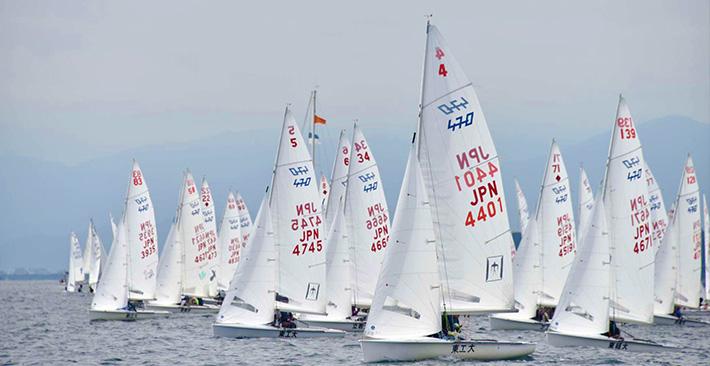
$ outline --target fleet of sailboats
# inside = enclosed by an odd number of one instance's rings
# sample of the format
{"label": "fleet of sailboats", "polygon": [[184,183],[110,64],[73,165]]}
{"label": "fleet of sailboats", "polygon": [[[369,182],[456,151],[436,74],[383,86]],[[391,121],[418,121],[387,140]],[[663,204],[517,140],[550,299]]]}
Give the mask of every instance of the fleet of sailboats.
{"label": "fleet of sailboats", "polygon": [[621,336],[618,324],[706,326],[710,323],[681,315],[680,309],[707,310],[710,293],[710,251],[706,238],[710,224],[705,196],[701,198],[692,157],[687,157],[673,209],[667,213],[661,190],[645,158],[636,126],[625,99],[620,96],[610,142],[604,179],[595,198],[585,170],[580,166],[576,225],[570,180],[557,142],[553,138],[533,216],[517,178],[515,182],[521,240],[517,250],[511,233],[499,157],[473,86],[436,27],[428,22],[417,128],[410,150],[394,216],[389,211],[379,168],[372,149],[356,121],[350,137],[341,130],[330,179],[315,169],[316,124],[326,124],[316,113],[316,91],[312,92],[305,123],[311,128],[305,140],[288,106],[285,112],[271,179],[253,224],[242,195],[229,189],[218,226],[214,197],[204,177],[199,191],[190,169],[184,171],[177,208],[160,257],[154,208],[143,172],[134,159],[122,216],[117,226],[109,213],[113,239],[108,256],[91,219],[84,251],[72,231],[66,292],[80,291],[85,283],[93,293],[88,320],[131,320],[166,317],[173,313],[217,313],[213,328],[214,336],[239,338],[272,337],[296,338],[343,337],[348,332],[363,332],[360,344],[365,362],[418,360],[443,356],[484,360],[518,358],[535,352],[535,342],[467,339],[470,329],[462,328],[458,319],[481,315],[489,316],[490,329],[546,331],[547,342],[554,346],[587,346],[635,352],[680,351],[681,347]]}

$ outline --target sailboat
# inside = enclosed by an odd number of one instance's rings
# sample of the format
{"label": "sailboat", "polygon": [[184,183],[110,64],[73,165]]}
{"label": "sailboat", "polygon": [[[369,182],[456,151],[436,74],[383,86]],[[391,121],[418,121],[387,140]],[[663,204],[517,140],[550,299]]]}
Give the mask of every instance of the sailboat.
{"label": "sailboat", "polygon": [[[258,216],[255,236],[247,245],[246,261],[238,267],[213,329],[215,336],[241,337],[343,337],[344,331],[321,328],[283,327],[274,325],[279,314],[292,312],[325,315],[326,311],[325,280],[326,275],[325,264],[326,260],[323,240],[321,236],[322,219],[316,180],[312,161],[292,113],[286,108],[272,179],[272,189],[267,202],[263,202]],[[270,270],[276,272],[276,278],[271,282]],[[273,246],[276,252],[275,256],[269,254]],[[288,326],[296,324],[289,320]],[[271,231],[271,220],[274,226]]]}
{"label": "sailboat", "polygon": [[[401,200],[397,207],[394,236],[385,255],[413,254],[421,264],[403,267],[407,257],[394,260],[387,258],[378,282],[377,296],[365,329],[365,338],[360,341],[365,361],[392,360],[413,360],[447,355],[460,358],[497,359],[515,358],[532,353],[537,345],[527,342],[502,342],[483,340],[456,341],[425,337],[441,330],[441,315],[456,314],[487,314],[493,312],[515,312],[510,251],[513,239],[510,232],[497,154],[473,87],[435,26],[427,24],[427,36],[417,138],[417,154],[423,177],[418,181],[409,175],[416,175],[417,168],[408,168],[400,199],[416,191],[406,204]],[[389,288],[388,276],[405,275],[416,282],[426,283],[424,278],[437,270],[441,281],[436,285],[416,286],[416,291],[405,290],[406,286]],[[420,249],[427,241],[428,263],[426,271],[419,251],[393,249],[416,241]],[[416,216],[417,224],[401,215]],[[409,212],[402,210],[413,206],[418,208]],[[432,261],[434,250],[439,260]],[[427,222],[432,222],[427,236]],[[431,305],[421,304],[424,299]]]}
{"label": "sailboat", "polygon": [[703,206],[704,236],[705,258],[705,278],[704,285],[705,301],[703,305],[703,310],[707,310],[710,305],[710,239],[707,238],[710,234],[710,215],[705,194],[703,194]]}
{"label": "sailboat", "polygon": [[237,206],[237,201],[234,194],[230,188],[228,193],[227,200],[219,227],[218,244],[219,242],[219,258],[220,264],[218,274],[218,291],[224,291],[228,290],[230,282],[241,259],[247,243],[243,239],[240,223],[239,212]]}
{"label": "sailboat", "polygon": [[653,320],[653,291],[654,259],[655,253],[651,237],[648,187],[644,177],[644,161],[642,147],[625,99],[620,96],[610,144],[603,190],[597,197],[591,222],[564,287],[561,299],[547,332],[548,343],[554,346],[589,346],[636,352],[655,352],[681,350],[676,347],[664,345],[644,340],[633,340],[610,337],[610,320],[639,324],[650,324]]}
{"label": "sailboat", "polygon": [[594,203],[594,196],[586,172],[580,164],[579,173],[580,185],[579,189],[578,212],[578,216],[577,237],[582,239],[585,235],[585,231],[588,226],[590,221]]}
{"label": "sailboat", "polygon": [[577,237],[574,222],[574,211],[571,201],[568,174],[558,144],[553,140],[548,157],[539,197],[536,214],[524,236],[519,248],[518,254],[514,262],[515,294],[517,313],[492,315],[490,318],[491,329],[517,330],[543,330],[548,321],[549,312],[553,312],[560,298],[563,286],[576,252]]}
{"label": "sailboat", "polygon": [[702,254],[699,190],[692,158],[688,155],[684,168],[678,194],[675,203],[675,211],[668,229],[665,234],[656,261],[656,270],[661,272],[656,276],[656,301],[654,309],[654,323],[658,325],[675,325],[706,326],[710,324],[706,322],[677,316],[674,311],[676,307],[698,308],[700,304],[701,293],[700,280],[701,258]]}
{"label": "sailboat", "polygon": [[109,256],[107,265],[103,272],[89,310],[89,320],[131,320],[170,316],[168,312],[142,309],[142,301],[155,298],[155,273],[158,259],[154,213],[147,184],[138,163],[134,160],[123,215],[119,223]]}
{"label": "sailboat", "polygon": [[70,240],[70,255],[69,268],[67,277],[65,290],[68,292],[75,292],[77,289],[77,285],[79,285],[86,279],[83,270],[83,258],[80,244],[74,232],[72,230]]}
{"label": "sailboat", "polygon": [[209,297],[215,297],[218,292],[217,278],[219,267],[220,256],[218,243],[216,219],[214,208],[214,201],[206,178],[203,178],[200,192],[201,212],[203,216],[205,235],[205,242],[207,249],[211,254],[207,261],[207,267],[208,293]]}
{"label": "sailboat", "polygon": [[89,231],[86,248],[89,253],[88,258],[85,251],[84,260],[84,272],[89,274],[88,283],[92,292],[96,287],[101,273],[105,265],[107,256],[105,250],[93,224],[93,220],[90,220]]}
{"label": "sailboat", "polygon": [[363,338],[360,342],[365,362],[417,360],[445,356],[482,360],[518,357],[533,352],[536,345],[529,343],[512,343],[489,341],[467,341],[439,338],[438,334],[442,328],[442,279],[439,275],[439,265],[437,257],[437,244],[430,201],[414,147],[412,145],[396,209],[390,246],[386,252]]}
{"label": "sailboat", "polygon": [[207,296],[209,286],[206,270],[209,258],[214,254],[214,250],[209,248],[207,241],[209,237],[205,231],[204,219],[201,211],[200,196],[197,192],[192,175],[188,169],[183,176],[175,222],[172,225],[163,250],[158,271],[155,300],[149,301],[146,305],[147,309],[186,313],[213,313],[219,311],[217,306],[182,301],[185,294],[196,297]]}
{"label": "sailboat", "polygon": [[347,226],[347,233],[348,245],[351,251],[350,259],[353,295],[353,305],[359,308],[368,308],[372,302],[378,274],[380,270],[385,250],[389,241],[389,212],[379,170],[371,146],[367,142],[359,126],[355,123],[353,129],[353,138],[348,167],[348,175],[345,193],[345,219]]}
{"label": "sailboat", "polygon": [[[518,211],[521,235],[523,235],[525,232],[529,222],[529,212],[528,208],[527,201],[517,179],[514,179],[516,190],[517,195]],[[515,250],[513,250],[513,258],[515,255]]]}

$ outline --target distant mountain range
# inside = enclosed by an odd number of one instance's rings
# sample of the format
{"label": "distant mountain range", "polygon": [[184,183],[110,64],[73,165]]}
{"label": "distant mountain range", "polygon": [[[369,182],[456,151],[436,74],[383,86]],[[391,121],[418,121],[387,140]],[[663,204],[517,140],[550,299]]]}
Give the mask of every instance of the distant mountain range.
{"label": "distant mountain range", "polygon": [[[150,189],[154,204],[161,249],[175,212],[183,170],[189,166],[197,180],[206,174],[215,199],[219,220],[229,186],[242,193],[254,217],[264,190],[270,182],[280,125],[280,120],[267,128],[261,127],[246,134],[226,133],[185,143],[171,143],[134,149],[108,157],[97,158],[75,166],[69,166],[31,158],[8,156],[0,157],[0,189],[5,192],[5,208],[0,215],[0,269],[23,267],[45,267],[55,271],[68,267],[69,233],[74,230],[84,247],[87,235],[89,218],[93,218],[104,245],[108,248],[112,239],[108,216],[111,211],[116,219],[121,217],[132,157],[138,160]],[[533,213],[551,140],[556,134],[570,177],[573,204],[577,203],[578,167],[582,162],[594,187],[603,177],[609,142],[609,131],[591,136],[577,136],[574,129],[565,126],[541,130],[539,125],[527,124],[493,123],[488,121],[500,156],[510,222],[513,230],[518,230],[517,206],[513,178],[518,178]],[[710,125],[680,116],[668,116],[639,124],[638,129],[644,148],[644,154],[661,187],[667,207],[675,199],[686,153],[692,153],[702,193],[710,194]],[[385,127],[364,131],[379,165],[390,209],[394,212],[412,133]],[[322,170],[329,176],[332,163],[331,159],[323,159]],[[325,145],[318,148],[332,156],[335,147]]]}

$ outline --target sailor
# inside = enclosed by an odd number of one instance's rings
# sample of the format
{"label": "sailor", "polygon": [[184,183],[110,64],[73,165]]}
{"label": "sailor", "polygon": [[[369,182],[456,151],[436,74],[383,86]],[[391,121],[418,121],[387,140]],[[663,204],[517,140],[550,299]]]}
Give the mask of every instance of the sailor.
{"label": "sailor", "polygon": [[683,318],[683,315],[681,311],[681,307],[679,306],[675,306],[673,314],[676,318],[681,319]]}
{"label": "sailor", "polygon": [[78,291],[78,292],[82,292],[83,286],[83,284],[80,284]]}
{"label": "sailor", "polygon": [[620,339],[621,332],[617,325],[616,325],[615,321],[611,320],[610,319],[609,327],[609,331],[603,334],[603,335],[607,336],[611,338]]}

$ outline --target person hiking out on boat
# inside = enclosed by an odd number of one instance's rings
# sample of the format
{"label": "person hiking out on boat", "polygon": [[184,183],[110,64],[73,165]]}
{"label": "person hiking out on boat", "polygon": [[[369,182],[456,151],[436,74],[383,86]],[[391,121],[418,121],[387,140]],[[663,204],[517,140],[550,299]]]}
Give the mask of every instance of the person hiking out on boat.
{"label": "person hiking out on boat", "polygon": [[621,332],[617,325],[616,325],[615,321],[610,320],[609,325],[609,331],[605,333],[601,334],[611,338],[620,339],[624,339],[622,338],[621,337]]}
{"label": "person hiking out on boat", "polygon": [[679,306],[675,306],[673,314],[673,316],[680,319],[683,318],[683,313],[682,315],[681,307]]}

